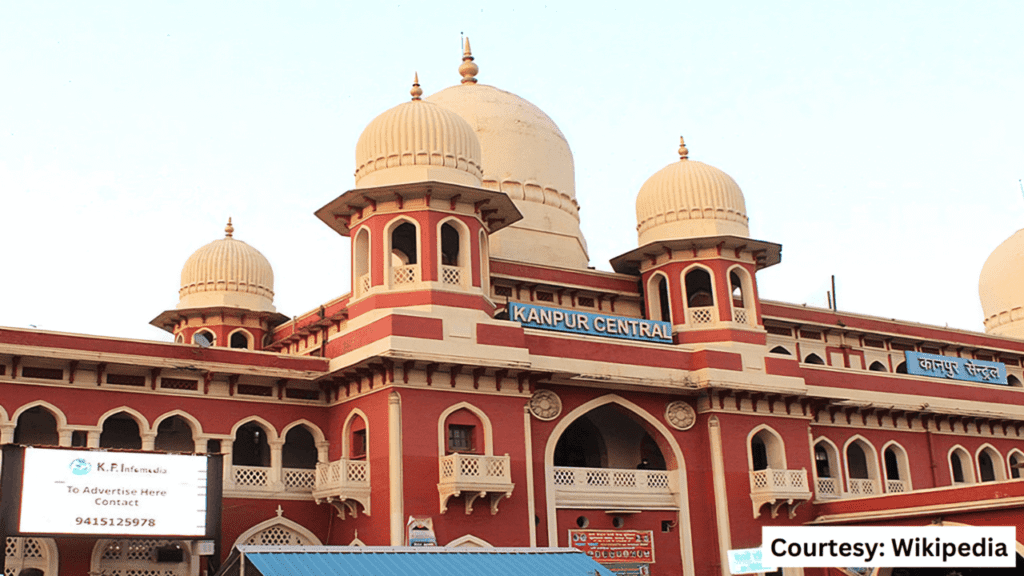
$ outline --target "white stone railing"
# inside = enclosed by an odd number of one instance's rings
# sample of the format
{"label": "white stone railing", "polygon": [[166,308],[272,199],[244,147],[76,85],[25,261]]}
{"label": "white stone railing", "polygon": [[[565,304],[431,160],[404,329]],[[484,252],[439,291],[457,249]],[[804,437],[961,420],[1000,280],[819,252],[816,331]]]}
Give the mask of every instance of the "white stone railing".
{"label": "white stone railing", "polygon": [[565,506],[584,505],[596,505],[614,507],[654,507],[674,504],[677,491],[674,470],[659,470],[565,467],[553,467],[551,479],[556,494],[556,504]]}
{"label": "white stone railing", "polygon": [[396,266],[392,267],[392,285],[400,285],[418,282],[420,277],[418,264]]}
{"label": "white stone railing", "polygon": [[463,283],[463,279],[462,268],[457,266],[451,266],[443,265],[441,268],[441,279],[443,284],[448,285],[461,286]]}
{"label": "white stone railing", "polygon": [[257,491],[269,491],[273,490],[271,479],[271,468],[267,467],[232,465],[230,478],[232,486],[237,489]]}
{"label": "white stone railing", "polygon": [[817,497],[823,499],[832,499],[841,497],[842,493],[840,487],[839,479],[827,477],[819,477],[817,480],[816,489]]}
{"label": "white stone railing", "polygon": [[282,471],[282,476],[285,489],[289,491],[300,492],[310,492],[314,489],[315,469],[284,468]]}
{"label": "white stone railing", "polygon": [[864,479],[850,478],[848,484],[849,485],[848,494],[852,496],[860,496],[877,494],[878,492],[875,480],[871,479]]}
{"label": "white stone railing", "polygon": [[370,274],[368,273],[358,277],[356,286],[357,290],[357,296],[364,294],[369,292],[371,288],[371,281]]}
{"label": "white stone railing", "polygon": [[741,324],[748,324],[748,317],[747,310],[743,308],[733,308],[732,312],[733,314],[733,322]]}
{"label": "white stone railing", "polygon": [[886,480],[886,493],[904,493],[908,491],[908,487],[906,482],[901,480]]}
{"label": "white stone railing", "polygon": [[370,514],[370,467],[368,462],[364,460],[355,460],[342,459],[317,465],[312,493],[318,503],[325,501],[339,504],[339,509],[343,509],[341,505],[346,506],[353,517],[356,513],[355,501],[362,504],[365,513]]}
{"label": "white stone railing", "polygon": [[688,309],[689,323],[692,325],[710,324],[718,321],[715,314],[716,310],[714,306],[708,306],[706,307],[693,307]]}

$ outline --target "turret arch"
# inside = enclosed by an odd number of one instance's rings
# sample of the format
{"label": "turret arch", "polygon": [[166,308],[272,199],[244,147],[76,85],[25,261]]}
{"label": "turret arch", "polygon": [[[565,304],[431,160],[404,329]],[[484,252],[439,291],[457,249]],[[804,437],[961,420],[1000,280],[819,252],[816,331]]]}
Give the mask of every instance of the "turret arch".
{"label": "turret arch", "polygon": [[673,323],[671,307],[671,285],[668,276],[660,270],[650,275],[647,284],[647,298],[649,314],[649,318],[653,320],[663,321]]}

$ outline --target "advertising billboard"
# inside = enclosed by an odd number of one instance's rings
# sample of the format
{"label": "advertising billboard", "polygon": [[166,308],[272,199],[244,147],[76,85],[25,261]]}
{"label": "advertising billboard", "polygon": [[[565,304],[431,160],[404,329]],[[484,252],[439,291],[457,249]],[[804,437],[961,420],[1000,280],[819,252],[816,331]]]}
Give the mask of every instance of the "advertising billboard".
{"label": "advertising billboard", "polygon": [[3,513],[7,534],[12,535],[167,536],[190,538],[214,537],[219,523],[220,491],[220,456],[82,450],[5,446],[3,464]]}

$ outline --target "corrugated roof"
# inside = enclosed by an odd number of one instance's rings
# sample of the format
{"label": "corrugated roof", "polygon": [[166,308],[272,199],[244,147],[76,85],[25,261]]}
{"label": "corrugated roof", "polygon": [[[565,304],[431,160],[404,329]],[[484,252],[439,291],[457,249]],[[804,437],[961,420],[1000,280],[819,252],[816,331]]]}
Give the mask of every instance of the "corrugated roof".
{"label": "corrugated roof", "polygon": [[614,576],[611,572],[578,550],[569,548],[515,548],[465,549],[436,547],[412,548],[362,547],[315,547],[282,549],[243,546],[238,549],[263,576],[478,576],[522,576],[526,574],[552,574],[571,576]]}

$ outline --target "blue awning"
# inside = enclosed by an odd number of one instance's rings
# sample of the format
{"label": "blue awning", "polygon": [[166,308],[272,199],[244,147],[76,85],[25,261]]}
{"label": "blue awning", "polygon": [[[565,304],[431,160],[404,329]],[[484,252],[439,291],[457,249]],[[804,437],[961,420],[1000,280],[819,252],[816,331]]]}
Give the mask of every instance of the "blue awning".
{"label": "blue awning", "polygon": [[240,546],[235,549],[219,573],[220,576],[236,576],[243,573],[241,569],[244,564],[244,576],[512,576],[547,574],[575,576],[615,576],[611,572],[577,549],[571,548],[456,548],[434,547],[336,547],[318,546],[296,547],[270,547]]}

